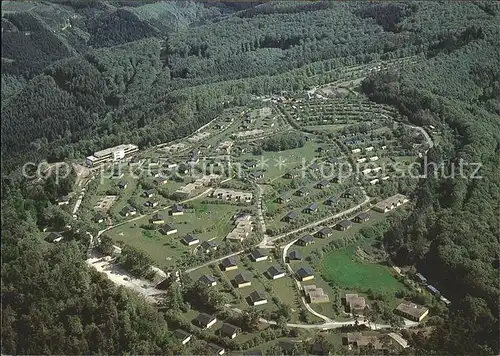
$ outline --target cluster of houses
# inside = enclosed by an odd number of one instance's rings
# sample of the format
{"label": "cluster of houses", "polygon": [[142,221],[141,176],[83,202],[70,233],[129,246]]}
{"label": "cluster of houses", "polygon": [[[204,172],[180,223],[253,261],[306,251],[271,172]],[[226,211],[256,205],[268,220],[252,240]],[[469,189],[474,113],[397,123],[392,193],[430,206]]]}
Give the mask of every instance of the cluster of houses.
{"label": "cluster of houses", "polygon": [[380,212],[385,213],[390,211],[408,202],[409,200],[405,195],[401,194],[397,194],[393,196],[379,202],[373,207],[374,210]]}
{"label": "cluster of houses", "polygon": [[225,238],[230,241],[241,242],[246,238],[247,238],[254,228],[254,226],[251,220],[252,216],[247,213],[241,213],[233,216],[233,223],[234,227],[232,231]]}
{"label": "cluster of houses", "polygon": [[212,197],[219,199],[226,200],[232,200],[238,202],[240,202],[251,203],[251,202],[253,198],[253,194],[249,192],[234,191],[234,190],[229,189],[217,188],[212,193]]}

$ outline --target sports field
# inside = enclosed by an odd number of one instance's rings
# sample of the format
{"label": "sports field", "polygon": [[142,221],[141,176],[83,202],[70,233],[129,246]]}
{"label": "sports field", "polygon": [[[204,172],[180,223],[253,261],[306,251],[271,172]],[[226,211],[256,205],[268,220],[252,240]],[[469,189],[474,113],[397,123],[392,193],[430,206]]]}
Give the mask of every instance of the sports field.
{"label": "sports field", "polygon": [[393,276],[391,268],[380,264],[364,263],[358,260],[355,256],[355,252],[356,246],[350,246],[345,248],[333,251],[326,255],[322,262],[322,266],[324,278],[332,281],[336,283],[341,287],[364,292],[369,289],[381,293],[389,294],[393,296],[398,290],[405,289],[405,286],[401,283]]}

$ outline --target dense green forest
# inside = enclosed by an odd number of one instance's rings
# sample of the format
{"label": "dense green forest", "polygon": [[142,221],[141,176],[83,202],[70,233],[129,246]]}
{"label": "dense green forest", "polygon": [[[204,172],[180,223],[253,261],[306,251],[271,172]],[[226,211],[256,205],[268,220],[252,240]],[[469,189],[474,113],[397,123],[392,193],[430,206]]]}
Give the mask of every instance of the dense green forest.
{"label": "dense green forest", "polygon": [[[416,208],[406,219],[397,222],[386,232],[385,241],[393,259],[402,265],[415,265],[451,299],[450,312],[428,339],[422,340],[414,354],[499,354],[498,330],[500,203],[500,93],[499,4],[490,2],[410,2],[372,3],[314,1],[310,2],[190,2],[86,1],[74,0],[30,5],[19,3],[2,4],[2,308],[2,352],[8,354],[174,354],[182,352],[171,338],[164,314],[140,298],[116,286],[86,266],[87,231],[94,232],[88,226],[74,226],[66,244],[50,245],[41,240],[39,229],[48,224],[64,227],[72,217],[53,204],[58,196],[68,193],[72,177],[58,186],[49,180],[43,185],[33,185],[21,178],[19,166],[26,161],[80,159],[98,149],[127,142],[146,147],[182,137],[206,123],[225,107],[244,104],[254,96],[296,91],[336,80],[342,66],[415,56],[415,60],[403,70],[376,73],[366,79],[361,89],[373,101],[393,105],[415,125],[434,125],[452,133],[428,152],[429,160],[444,163],[443,171],[430,171],[428,178],[419,180],[415,194]],[[473,165],[465,168],[466,177],[450,179],[450,171],[462,160],[481,163],[480,179],[472,179]],[[268,140],[266,149],[302,144],[302,136]]]}

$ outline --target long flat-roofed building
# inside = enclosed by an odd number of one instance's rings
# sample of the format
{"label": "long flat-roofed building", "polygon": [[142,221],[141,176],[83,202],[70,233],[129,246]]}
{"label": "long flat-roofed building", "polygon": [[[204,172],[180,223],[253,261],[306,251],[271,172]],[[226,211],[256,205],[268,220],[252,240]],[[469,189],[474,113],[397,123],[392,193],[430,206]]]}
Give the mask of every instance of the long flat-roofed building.
{"label": "long flat-roofed building", "polygon": [[88,156],[86,159],[86,164],[91,167],[99,165],[106,162],[112,162],[120,160],[124,158],[129,155],[138,151],[138,146],[131,144],[124,144],[105,149],[100,151],[94,152],[94,155]]}

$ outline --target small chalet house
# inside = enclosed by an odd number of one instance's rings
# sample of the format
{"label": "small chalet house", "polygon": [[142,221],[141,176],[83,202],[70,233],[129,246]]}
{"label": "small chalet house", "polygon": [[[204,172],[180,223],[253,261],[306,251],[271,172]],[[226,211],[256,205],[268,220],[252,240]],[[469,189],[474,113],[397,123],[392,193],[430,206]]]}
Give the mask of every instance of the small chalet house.
{"label": "small chalet house", "polygon": [[357,294],[346,294],[342,301],[342,302],[345,306],[345,310],[347,313],[351,313],[355,314],[362,315],[365,309],[366,305],[366,301],[364,297],[360,296]]}
{"label": "small chalet house", "polygon": [[217,285],[217,281],[216,280],[213,276],[204,274],[198,280],[198,282],[210,287]]}
{"label": "small chalet house", "polygon": [[195,245],[199,243],[199,239],[189,234],[182,238],[182,241],[185,245],[190,246]]}
{"label": "small chalet house", "polygon": [[155,207],[159,205],[159,202],[156,200],[149,200],[145,202],[145,206],[150,207]]}
{"label": "small chalet house", "polygon": [[276,200],[276,202],[281,204],[286,203],[290,201],[290,197],[289,197],[285,195],[283,195],[279,196]]}
{"label": "small chalet house", "polygon": [[170,211],[170,215],[172,216],[176,216],[183,215],[184,213],[184,207],[182,205],[178,204],[174,204],[171,209]]}
{"label": "small chalet house", "polygon": [[403,302],[396,307],[395,312],[400,315],[407,319],[417,322],[419,322],[425,318],[429,314],[429,309],[423,306],[410,302]]}
{"label": "small chalet house", "polygon": [[234,339],[241,330],[237,327],[228,323],[224,323],[220,329],[219,330],[219,334],[223,336],[229,337],[230,339]]}
{"label": "small chalet house", "polygon": [[287,257],[288,259],[288,261],[299,261],[303,259],[303,258],[299,251],[293,251],[289,253]]}
{"label": "small chalet house", "polygon": [[336,225],[336,226],[338,230],[343,231],[347,230],[352,226],[352,222],[349,220],[344,220],[340,222]]}
{"label": "small chalet house", "polygon": [[256,179],[260,179],[264,178],[264,172],[260,170],[253,172],[250,174],[251,178]]}
{"label": "small chalet house", "polygon": [[168,178],[163,176],[160,176],[154,179],[154,183],[158,185],[163,185],[167,183],[168,183]]}
{"label": "small chalet house", "polygon": [[247,168],[253,168],[257,167],[257,162],[255,161],[245,161],[244,163],[244,167]]}
{"label": "small chalet house", "polygon": [[302,187],[298,189],[295,193],[295,195],[302,197],[309,195],[309,192],[306,187]]}
{"label": "small chalet house", "polygon": [[289,171],[291,172],[288,172],[284,174],[284,178],[289,179],[294,179],[299,177],[300,176],[298,172],[294,171]]}
{"label": "small chalet house", "polygon": [[313,171],[313,172],[318,170],[319,169],[319,165],[315,162],[311,164],[308,169],[310,170],[308,171]]}
{"label": "small chalet house", "polygon": [[268,259],[268,255],[263,251],[265,250],[255,248],[255,249],[251,251],[250,257],[254,262],[258,262],[263,261]]}
{"label": "small chalet house", "polygon": [[217,250],[218,246],[215,242],[211,241],[205,241],[201,243],[200,248],[203,253],[209,253]]}
{"label": "small chalet house", "polygon": [[367,222],[370,218],[370,217],[369,213],[364,212],[359,214],[354,218],[355,223],[356,222],[361,223]]}
{"label": "small chalet house", "polygon": [[325,205],[332,206],[338,205],[339,201],[340,200],[336,197],[330,197],[326,200],[324,201]]}
{"label": "small chalet house", "polygon": [[314,279],[314,274],[312,270],[312,269],[305,267],[301,267],[296,271],[296,275],[299,281],[306,281]]}
{"label": "small chalet house", "polygon": [[103,215],[99,213],[95,215],[93,220],[94,220],[95,223],[101,223],[105,221],[105,216],[103,216]]}
{"label": "small chalet house", "polygon": [[180,329],[176,329],[178,330],[175,330],[174,335],[182,344],[183,345],[187,344],[192,338],[192,335],[185,331]]}
{"label": "small chalet house", "polygon": [[296,244],[300,246],[307,246],[315,242],[312,236],[308,234],[302,237],[297,240]]}
{"label": "small chalet house", "polygon": [[61,205],[65,205],[69,204],[69,196],[65,195],[60,197],[59,197],[58,201],[58,205],[61,206]]}
{"label": "small chalet house", "polygon": [[161,225],[165,223],[164,217],[160,214],[156,213],[149,219],[149,223],[152,224],[157,225]]}
{"label": "small chalet house", "polygon": [[143,192],[143,196],[147,198],[151,198],[153,197],[155,192],[154,189],[148,189],[150,190],[146,190]]}
{"label": "small chalet house", "polygon": [[126,206],[120,211],[121,215],[126,217],[136,215],[137,211],[134,207],[130,206]]}
{"label": "small chalet house", "polygon": [[253,292],[249,294],[248,299],[247,297],[249,305],[253,306],[262,305],[267,303],[267,298],[263,291],[253,291]]}
{"label": "small chalet house", "polygon": [[294,211],[289,211],[282,219],[282,221],[288,222],[292,222],[293,221],[297,218],[298,214]]}
{"label": "small chalet house", "polygon": [[177,233],[178,230],[175,228],[167,224],[164,224],[160,230],[161,233],[165,235],[169,235]]}
{"label": "small chalet house", "polygon": [[331,165],[335,165],[338,164],[338,158],[334,157],[329,157],[331,158],[328,158],[326,162]]}
{"label": "small chalet house", "polygon": [[330,181],[326,180],[322,180],[316,184],[315,187],[315,188],[320,189],[326,188],[330,186]]}
{"label": "small chalet house", "polygon": [[319,207],[319,205],[315,202],[313,202],[304,209],[304,212],[307,213],[311,214],[317,211]]}
{"label": "small chalet house", "polygon": [[207,344],[208,354],[222,355],[225,353],[225,349],[222,347],[218,345],[210,343]]}
{"label": "small chalet house", "polygon": [[233,283],[237,288],[241,288],[246,287],[251,285],[251,278],[249,274],[245,272],[244,272],[237,274],[234,278]]}
{"label": "small chalet house", "polygon": [[274,266],[270,266],[266,271],[265,273],[268,277],[269,279],[273,279],[273,280],[281,278],[285,276],[286,274],[284,270],[282,268]]}
{"label": "small chalet house", "polygon": [[318,231],[317,234],[318,237],[325,238],[330,237],[332,235],[333,231],[330,227],[324,227]]}
{"label": "small chalet house", "polygon": [[126,181],[121,181],[118,183],[118,187],[123,190],[124,188],[125,190],[128,186],[128,182]]}
{"label": "small chalet house", "polygon": [[217,317],[204,313],[200,313],[193,321],[195,324],[203,329],[208,329],[214,325],[217,321]]}
{"label": "small chalet house", "polygon": [[221,265],[220,266],[222,271],[229,271],[238,269],[238,267],[237,262],[235,258],[231,256],[226,258],[221,261]]}

